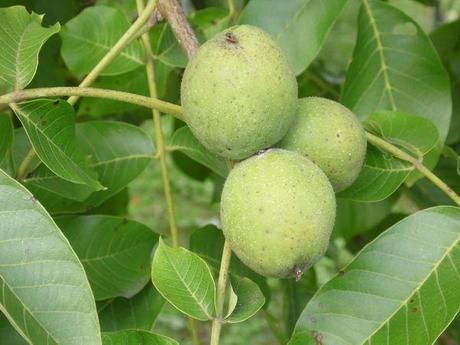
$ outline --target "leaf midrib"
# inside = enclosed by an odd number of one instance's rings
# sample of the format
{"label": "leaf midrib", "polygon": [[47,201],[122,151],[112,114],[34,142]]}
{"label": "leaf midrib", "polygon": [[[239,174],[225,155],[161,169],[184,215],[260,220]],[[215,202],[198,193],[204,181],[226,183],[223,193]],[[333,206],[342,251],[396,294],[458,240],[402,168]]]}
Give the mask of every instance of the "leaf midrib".
{"label": "leaf midrib", "polygon": [[[402,301],[400,307],[395,310],[387,319],[383,321],[382,325],[369,335],[361,344],[363,345],[367,342],[371,341],[373,336],[381,329],[402,309],[415,294],[420,294],[420,290],[431,276],[437,271],[440,265],[447,258],[445,257],[450,257],[450,254],[454,247],[456,247],[460,241],[460,234],[458,233],[450,232],[458,235],[457,239],[449,246],[447,248],[445,252],[435,265],[434,264],[433,268],[419,284],[418,283],[412,294],[409,295],[406,299]],[[423,319],[425,316],[422,310]]]}
{"label": "leaf midrib", "polygon": [[363,0],[363,5],[369,18],[370,25],[371,25],[374,38],[377,44],[377,49],[381,63],[381,71],[384,77],[385,87],[385,92],[388,94],[392,110],[396,112],[397,108],[394,98],[391,85],[390,80],[388,73],[388,66],[385,59],[383,43],[382,42],[375,18],[373,14],[368,0]]}
{"label": "leaf midrib", "polygon": [[[189,287],[184,280],[183,280],[181,275],[167,253],[165,253],[165,256],[167,260],[173,269],[176,274],[179,278],[179,279],[195,301],[202,309],[205,314],[208,318],[209,319],[213,319],[213,318],[205,307],[192,292],[189,288]],[[208,273],[209,271],[209,267],[208,269]]]}

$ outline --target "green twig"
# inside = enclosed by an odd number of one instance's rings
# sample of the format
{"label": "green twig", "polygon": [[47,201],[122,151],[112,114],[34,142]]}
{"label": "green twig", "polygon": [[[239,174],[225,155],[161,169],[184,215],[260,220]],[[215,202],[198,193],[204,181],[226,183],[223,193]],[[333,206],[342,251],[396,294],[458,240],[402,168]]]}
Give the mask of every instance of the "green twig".
{"label": "green twig", "polygon": [[[81,87],[85,87],[91,85],[93,82],[100,74],[123,50],[128,44],[132,42],[133,37],[135,37],[138,32],[142,27],[148,20],[153,12],[156,6],[156,0],[150,0],[146,7],[137,19],[117,42],[82,81],[79,85]],[[69,104],[73,105],[78,101],[79,95],[72,95],[68,100]]]}
{"label": "green twig", "polygon": [[172,115],[182,120],[182,110],[180,106],[157,99],[121,91],[95,88],[79,87],[53,87],[49,88],[44,88],[28,89],[10,93],[0,96],[0,104],[4,104],[15,103],[24,100],[45,97],[64,96],[95,97],[109,99],[125,102],[158,110],[164,113]]}
{"label": "green twig", "polygon": [[220,334],[223,320],[223,310],[225,298],[225,294],[227,285],[229,269],[231,258],[232,253],[231,246],[227,239],[224,244],[217,286],[216,307],[216,318],[212,321],[211,338],[210,345],[218,345],[219,343]]}
{"label": "green twig", "polygon": [[[179,247],[179,233],[176,225],[174,207],[167,164],[165,147],[163,134],[161,124],[161,114],[157,109],[153,109],[152,112],[155,130],[156,148],[158,157],[160,162],[163,184],[164,193],[167,207],[168,219],[172,241],[175,247]],[[152,46],[151,46],[149,34],[146,32],[141,37],[146,53],[146,70],[150,96],[153,98],[157,98],[157,89],[155,79],[155,75]],[[188,320],[192,335],[192,341],[194,345],[201,345],[198,329],[194,319],[188,316]],[[136,0],[137,9],[139,13],[143,12],[144,5],[142,0]]]}
{"label": "green twig", "polygon": [[367,140],[373,145],[382,149],[386,150],[394,156],[402,160],[406,161],[410,163],[421,173],[428,179],[432,182],[448,196],[458,205],[460,206],[460,196],[455,193],[456,192],[434,174],[426,167],[424,166],[422,162],[395,146],[381,138],[377,136],[367,132]]}
{"label": "green twig", "polygon": [[32,148],[26,155],[25,157],[19,166],[18,169],[16,176],[18,180],[25,178],[29,165],[31,164],[35,157],[35,152]]}

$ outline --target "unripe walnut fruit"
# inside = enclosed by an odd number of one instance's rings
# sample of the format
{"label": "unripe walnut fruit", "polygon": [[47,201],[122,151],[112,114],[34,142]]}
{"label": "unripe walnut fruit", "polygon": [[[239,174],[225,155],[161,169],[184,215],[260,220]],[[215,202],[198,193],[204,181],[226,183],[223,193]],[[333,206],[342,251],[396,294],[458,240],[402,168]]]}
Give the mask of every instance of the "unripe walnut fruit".
{"label": "unripe walnut fruit", "polygon": [[221,217],[224,235],[231,245],[232,249],[242,262],[256,272],[265,276],[284,278],[299,276],[322,256],[327,248],[335,219],[335,196],[332,186],[323,172],[312,161],[297,153],[279,149],[272,149],[254,156],[238,164],[230,173],[224,185],[221,201]]}
{"label": "unripe walnut fruit", "polygon": [[278,142],[286,133],[294,118],[298,100],[296,79],[284,54],[275,42],[264,31],[252,26],[243,25],[230,28],[215,36],[201,46],[191,59],[186,68],[181,86],[181,100],[185,120],[198,140],[208,149],[222,156],[234,159],[243,159]]}
{"label": "unripe walnut fruit", "polygon": [[352,112],[337,102],[323,98],[314,97],[300,99],[296,117],[292,126],[278,146],[285,149],[295,151],[306,156],[321,168],[328,177],[336,192],[342,191],[351,185],[358,177],[365,159],[367,143],[365,132],[360,122]]}

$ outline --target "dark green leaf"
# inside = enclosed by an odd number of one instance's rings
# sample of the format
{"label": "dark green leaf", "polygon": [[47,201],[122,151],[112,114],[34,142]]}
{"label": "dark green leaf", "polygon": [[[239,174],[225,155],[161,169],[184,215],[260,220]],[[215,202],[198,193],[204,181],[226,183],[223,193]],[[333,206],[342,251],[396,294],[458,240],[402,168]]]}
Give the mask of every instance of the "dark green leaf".
{"label": "dark green leaf", "polygon": [[67,217],[58,218],[57,222],[83,264],[96,300],[102,300],[119,296],[130,297],[140,291],[149,280],[150,272],[150,256],[159,236],[143,224],[125,218],[101,215]]}
{"label": "dark green leaf", "polygon": [[153,260],[152,269],[152,282],[165,299],[182,312],[196,319],[204,321],[214,318],[215,313],[215,309],[216,287],[210,270],[206,262],[197,255],[183,248],[173,248],[168,246],[161,240]]}
{"label": "dark green leaf", "polygon": [[315,345],[320,338],[323,345],[384,344],[431,345],[452,320],[460,309],[460,294],[456,293],[460,282],[460,208],[444,206],[425,210],[409,216],[387,230],[363,250],[352,263],[321,288],[309,302],[298,321],[294,334],[289,344]]}
{"label": "dark green leaf", "polygon": [[[61,54],[67,66],[71,72],[77,76],[83,76],[92,70],[96,65],[108,52],[128,29],[131,24],[125,14],[120,9],[105,6],[87,7],[78,15],[64,25],[61,31],[62,43]],[[133,41],[102,71],[101,75],[115,75],[127,72],[144,65],[144,51],[139,41]]]}
{"label": "dark green leaf", "polygon": [[[347,199],[351,199],[356,201],[367,202],[379,201],[385,199],[398,189],[414,168],[411,164],[400,160],[394,157],[390,154],[374,147],[372,145],[368,145],[367,157],[362,170],[356,181],[346,190],[338,194],[338,196]],[[431,151],[438,141],[438,133],[436,128],[428,119],[399,112],[382,111],[374,114],[366,120],[366,126],[367,130],[416,157],[422,160],[424,156]]]}
{"label": "dark green leaf", "polygon": [[170,142],[170,149],[174,150],[178,150],[200,163],[209,168],[221,176],[226,177],[228,173],[228,167],[224,159],[207,150],[193,135],[188,126],[185,126],[178,129],[173,135]]}
{"label": "dark green leaf", "polygon": [[0,315],[0,344],[5,345],[28,345],[27,341],[23,338],[20,335],[14,328],[10,323],[6,317],[1,312]]}
{"label": "dark green leaf", "polygon": [[14,6],[6,8],[0,8],[0,44],[2,48],[2,52],[0,55],[0,95],[9,91],[24,89],[31,82],[36,72],[38,64],[38,56],[41,48],[48,38],[60,30],[59,22],[48,28],[44,28],[41,24],[43,16],[33,13],[29,14],[24,6]]}
{"label": "dark green leaf", "polygon": [[337,203],[336,220],[333,235],[342,237],[346,240],[348,240],[355,236],[363,233],[373,228],[387,217],[390,213],[391,209],[395,202],[395,198],[388,198],[379,202],[365,203],[338,198]]}
{"label": "dark green leaf", "polygon": [[139,293],[129,299],[122,297],[118,297],[114,299],[107,301],[98,302],[99,321],[103,332],[109,332],[130,329],[134,329],[151,330],[157,317],[161,311],[165,301],[152,284],[148,284]]}
{"label": "dark green leaf", "polygon": [[7,172],[13,173],[14,171],[13,163],[13,159],[11,150],[14,140],[14,130],[13,125],[11,119],[9,115],[5,113],[0,113],[0,134],[1,132],[0,139],[0,167],[5,167]]}
{"label": "dark green leaf", "polygon": [[0,170],[0,286],[0,308],[14,324],[15,328],[32,344],[101,344],[99,326],[94,299],[83,268],[68,242],[45,210],[27,190]]}
{"label": "dark green leaf", "polygon": [[399,10],[384,2],[376,0],[363,0],[363,4],[359,14],[358,27],[358,36],[352,62],[347,73],[347,77],[341,98],[343,103],[357,114],[361,119],[365,119],[376,111],[384,109],[404,112],[425,117],[433,122],[438,129],[441,141],[444,141],[447,135],[452,109],[449,80],[448,76],[437,54],[427,36],[416,22]]}
{"label": "dark green leaf", "polygon": [[103,345],[179,345],[178,342],[168,337],[145,331],[141,330],[127,330],[123,331],[109,333],[103,333],[102,337]]}
{"label": "dark green leaf", "polygon": [[90,167],[88,162],[80,151],[75,135],[75,122],[73,109],[67,102],[59,100],[54,101],[43,99],[17,104],[12,107],[22,124],[32,144],[37,155],[46,166],[57,175],[63,179],[78,184],[85,184],[97,191],[103,188],[97,180],[97,173]]}
{"label": "dark green leaf", "polygon": [[249,24],[257,26],[268,32],[272,37],[279,44],[286,54],[296,74],[299,74],[308,66],[318,53],[334,23],[346,4],[347,0],[292,0],[288,1],[268,0],[252,0],[245,8],[241,14],[240,21],[241,24]]}
{"label": "dark green leaf", "polygon": [[[98,78],[92,85],[94,87],[106,89],[114,89],[146,96],[149,95],[145,67],[142,66],[132,71],[116,76],[107,76]],[[89,115],[95,117],[101,117],[105,115],[114,114],[135,110],[140,108],[137,106],[129,103],[117,101],[94,98],[83,98],[80,103],[78,110],[77,115]]]}

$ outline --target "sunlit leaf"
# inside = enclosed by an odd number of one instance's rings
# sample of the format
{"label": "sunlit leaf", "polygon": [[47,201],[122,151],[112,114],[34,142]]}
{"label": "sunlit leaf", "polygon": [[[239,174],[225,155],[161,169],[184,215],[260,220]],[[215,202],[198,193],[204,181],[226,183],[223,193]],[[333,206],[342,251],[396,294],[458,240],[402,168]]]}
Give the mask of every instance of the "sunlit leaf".
{"label": "sunlit leaf", "polygon": [[75,132],[75,122],[73,109],[67,102],[60,100],[55,101],[42,99],[13,105],[13,109],[21,122],[32,144],[37,155],[46,166],[58,176],[68,181],[78,184],[86,184],[94,190],[99,190],[103,188],[101,184],[97,181],[97,174],[89,165],[88,161],[84,156],[77,143]]}
{"label": "sunlit leaf", "polygon": [[460,309],[460,295],[457,290],[460,283],[460,207],[441,206],[421,211],[408,217],[391,227],[361,251],[353,262],[319,290],[307,305],[297,323],[290,345],[315,345],[320,338],[323,345],[380,344],[419,345],[431,345],[444,330]]}
{"label": "sunlit leaf", "polygon": [[197,255],[183,248],[173,248],[168,246],[160,239],[160,244],[154,256],[152,267],[152,282],[165,299],[182,312],[196,319],[204,321],[214,318],[215,313],[215,309],[216,287],[210,270],[206,262]]}
{"label": "sunlit leaf", "polygon": [[[61,53],[64,60],[67,66],[72,73],[78,76],[83,76],[92,70],[96,65],[108,52],[129,28],[130,23],[127,17],[120,9],[104,6],[97,6],[93,7],[88,7],[75,17],[64,25],[61,31],[62,44]],[[131,43],[102,71],[100,75],[115,75],[125,73],[143,65],[145,54],[142,46],[140,42],[136,40]]]}
{"label": "sunlit leaf", "polygon": [[[389,153],[369,144],[366,159],[362,170],[356,181],[346,190],[337,195],[342,198],[365,202],[381,201],[394,193],[407,178],[414,169],[412,165],[396,158]],[[376,113],[369,117],[365,124],[367,130],[422,161],[425,155],[433,149],[438,141],[438,131],[431,121],[424,118],[407,114],[400,112],[382,111]]]}
{"label": "sunlit leaf", "polygon": [[334,23],[346,4],[347,0],[292,0],[288,1],[268,0],[252,0],[245,8],[241,14],[240,21],[241,24],[249,24],[257,26],[268,32],[272,37],[279,44],[286,54],[296,74],[299,74],[308,66],[318,53]]}
{"label": "sunlit leaf", "polygon": [[452,109],[449,80],[448,76],[434,48],[426,35],[417,23],[401,11],[384,2],[376,0],[363,0],[358,22],[358,36],[351,64],[349,68],[341,99],[343,103],[357,114],[363,121],[376,111],[385,110],[401,111],[424,117],[432,121],[438,129],[441,141],[445,140],[448,130]]}
{"label": "sunlit leaf", "polygon": [[33,13],[28,13],[25,7],[21,6],[13,6],[6,8],[0,8],[0,45],[2,49],[0,56],[0,95],[9,91],[24,89],[31,82],[36,72],[38,64],[38,56],[41,48],[48,38],[59,31],[60,27],[59,23],[45,29],[41,24],[44,16]]}
{"label": "sunlit leaf", "polygon": [[80,344],[101,345],[99,325],[93,296],[83,268],[69,243],[45,210],[27,190],[0,170],[0,286],[0,308],[21,334],[32,344]]}

